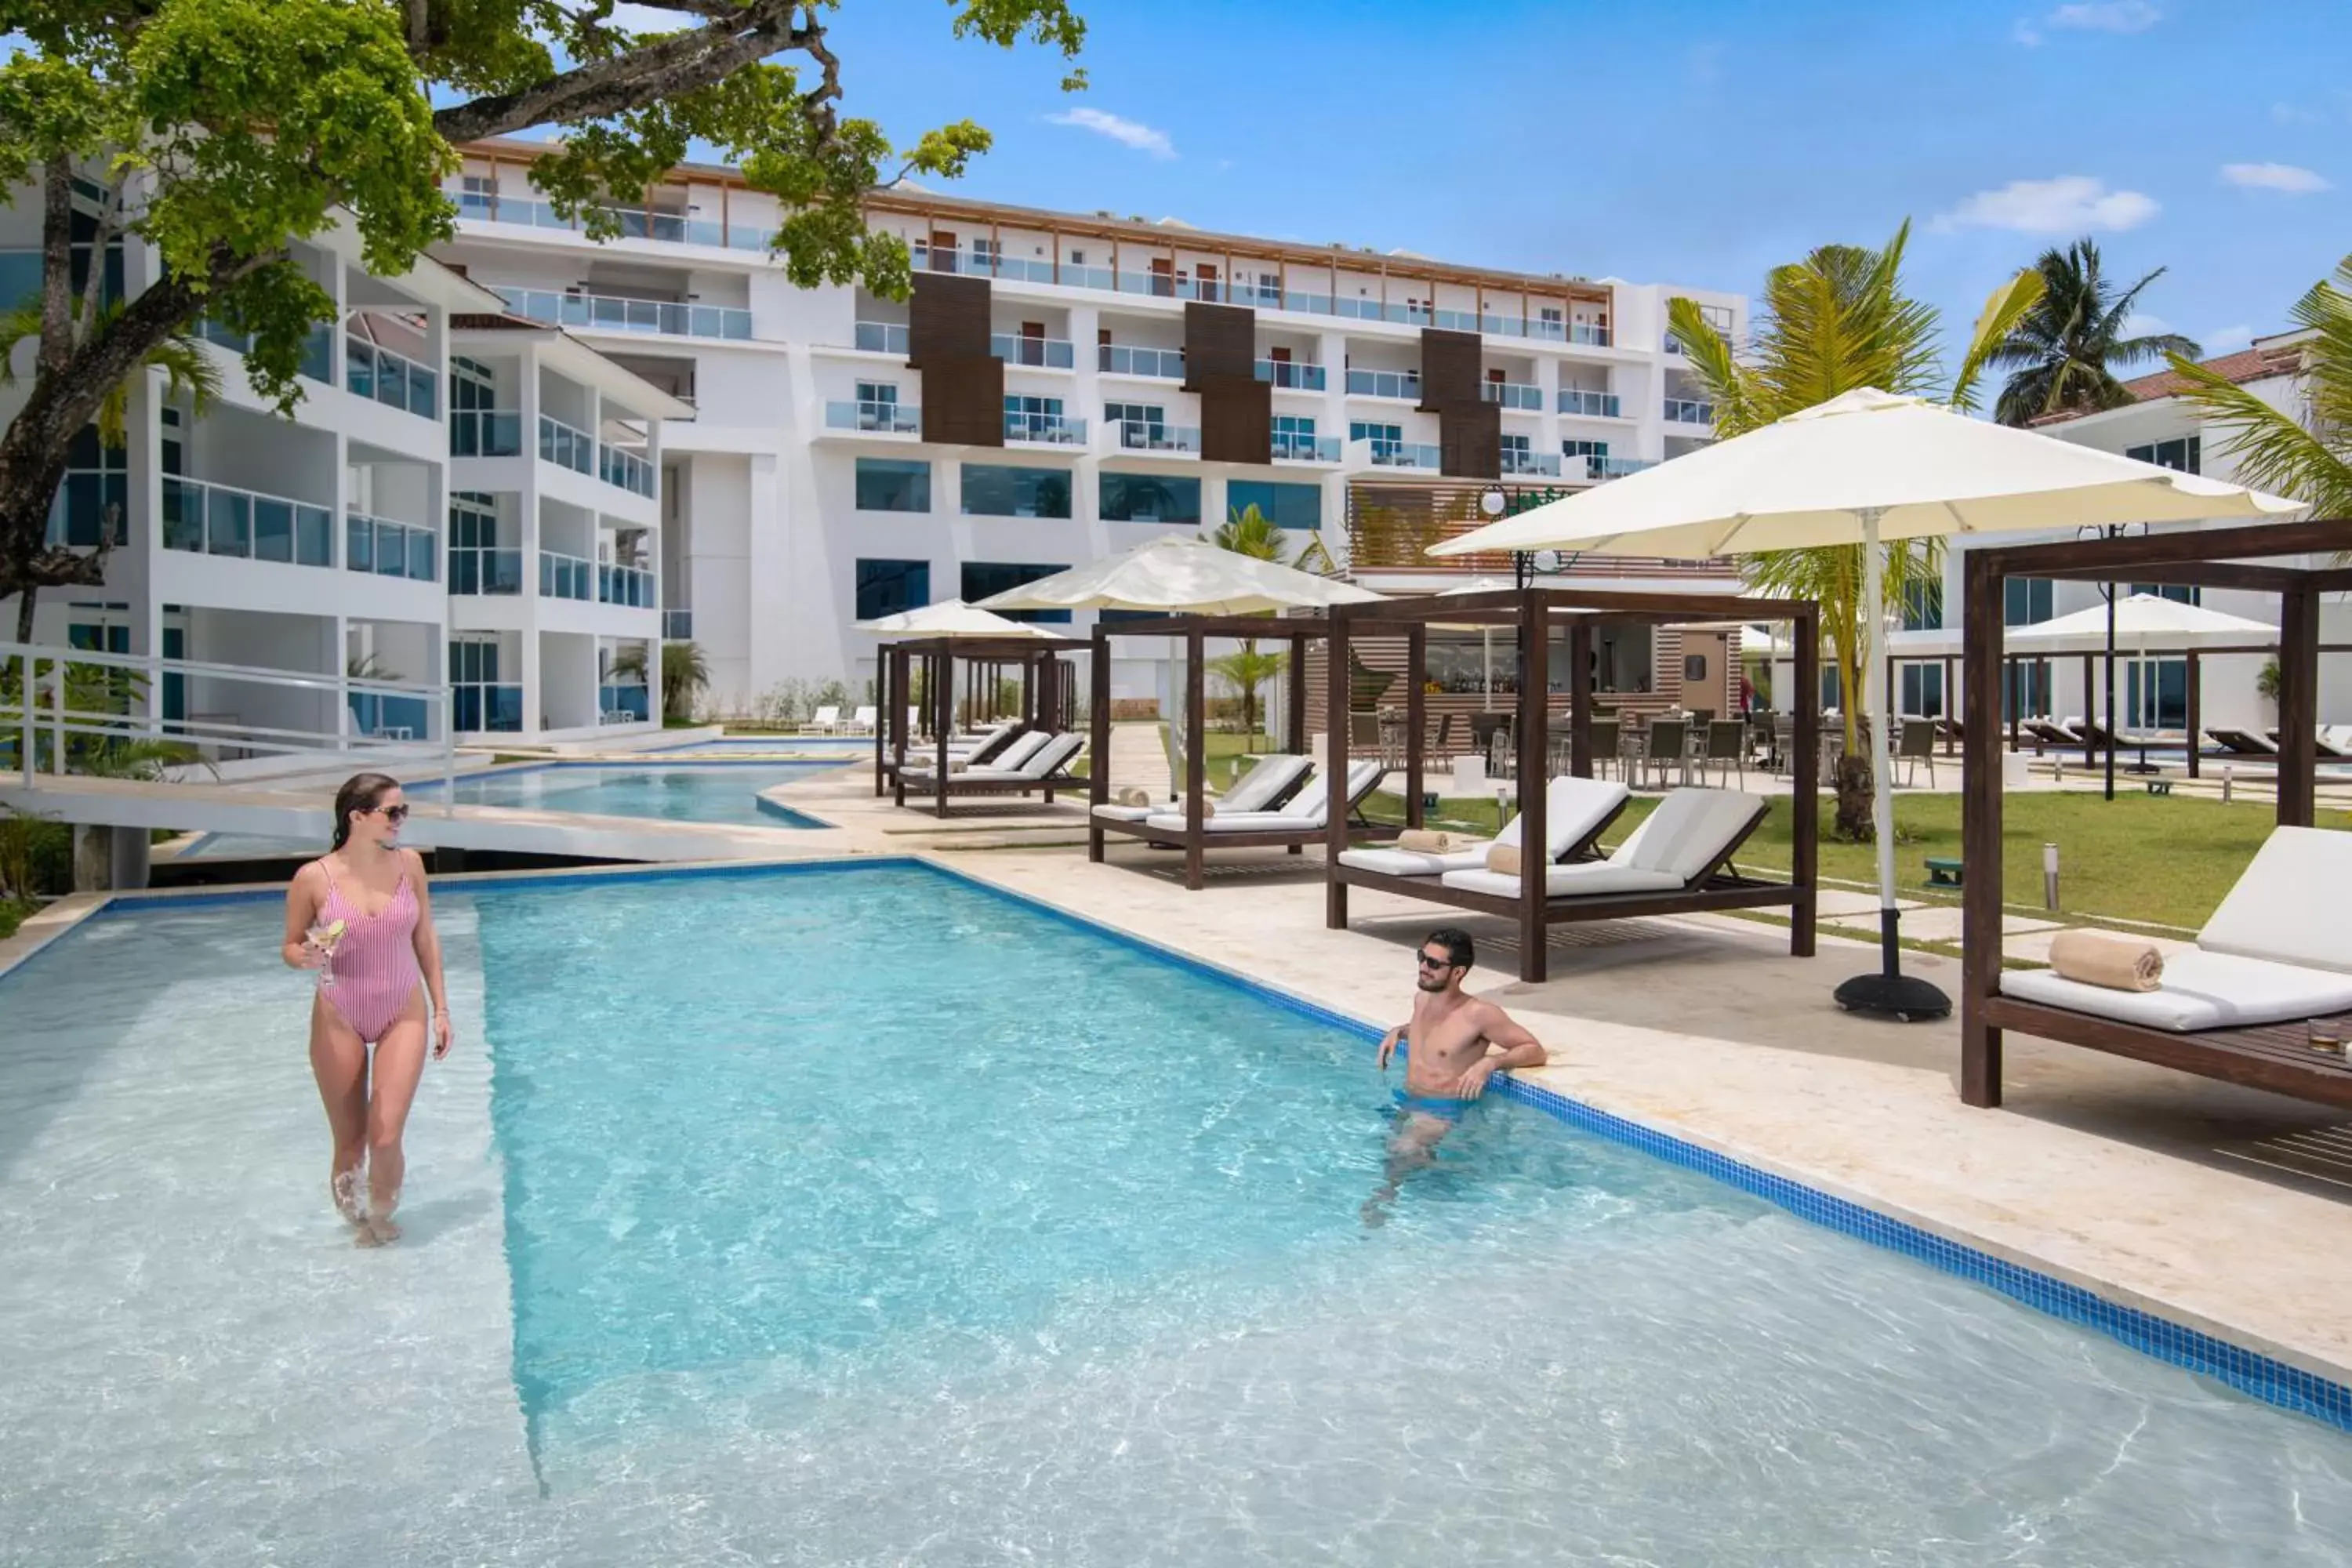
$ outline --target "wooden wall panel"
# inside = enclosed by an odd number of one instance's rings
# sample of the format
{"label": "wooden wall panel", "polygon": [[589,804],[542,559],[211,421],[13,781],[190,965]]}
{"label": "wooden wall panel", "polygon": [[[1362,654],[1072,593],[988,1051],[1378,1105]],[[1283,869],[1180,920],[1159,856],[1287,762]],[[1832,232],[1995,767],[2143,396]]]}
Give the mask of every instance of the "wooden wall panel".
{"label": "wooden wall panel", "polygon": [[1271,462],[1271,384],[1257,381],[1253,374],[1238,377],[1218,375],[1201,380],[1202,456],[1205,460],[1265,465]]}
{"label": "wooden wall panel", "polygon": [[1482,399],[1483,352],[1481,336],[1476,333],[1424,327],[1422,333],[1421,411],[1443,414],[1451,408],[1479,405]]}
{"label": "wooden wall panel", "polygon": [[1482,402],[1453,405],[1439,410],[1440,441],[1440,472],[1445,476],[1475,479],[1497,479],[1501,474],[1500,405]]}
{"label": "wooden wall panel", "polygon": [[987,358],[991,353],[992,288],[989,279],[919,270],[914,274],[909,312],[909,368],[924,368],[929,360]]}
{"label": "wooden wall panel", "polygon": [[1255,311],[1249,308],[1188,300],[1185,307],[1185,391],[1204,391],[1207,383],[1219,378],[1254,379],[1255,356]]}
{"label": "wooden wall panel", "polygon": [[1004,368],[1003,361],[991,356],[936,357],[924,366],[920,420],[924,440],[1001,447],[1004,443]]}

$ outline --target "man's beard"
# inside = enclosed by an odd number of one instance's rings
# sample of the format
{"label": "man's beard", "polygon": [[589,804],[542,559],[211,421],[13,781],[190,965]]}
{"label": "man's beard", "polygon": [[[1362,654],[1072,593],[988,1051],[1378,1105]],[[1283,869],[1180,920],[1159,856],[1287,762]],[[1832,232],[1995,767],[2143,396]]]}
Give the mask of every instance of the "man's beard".
{"label": "man's beard", "polygon": [[1443,978],[1433,981],[1417,978],[1417,985],[1420,990],[1430,993],[1441,993],[1445,990],[1449,982]]}

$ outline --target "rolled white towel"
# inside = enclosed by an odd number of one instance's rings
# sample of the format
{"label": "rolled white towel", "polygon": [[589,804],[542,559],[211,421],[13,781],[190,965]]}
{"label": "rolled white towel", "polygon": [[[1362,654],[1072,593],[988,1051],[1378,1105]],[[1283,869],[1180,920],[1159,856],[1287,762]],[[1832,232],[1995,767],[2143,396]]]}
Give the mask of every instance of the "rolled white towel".
{"label": "rolled white towel", "polygon": [[2152,992],[2161,987],[2164,963],[2160,951],[2151,943],[2113,937],[2088,931],[2072,930],[2060,932],[2052,942],[2050,955],[2051,967],[2063,978],[2082,984],[2128,992]]}

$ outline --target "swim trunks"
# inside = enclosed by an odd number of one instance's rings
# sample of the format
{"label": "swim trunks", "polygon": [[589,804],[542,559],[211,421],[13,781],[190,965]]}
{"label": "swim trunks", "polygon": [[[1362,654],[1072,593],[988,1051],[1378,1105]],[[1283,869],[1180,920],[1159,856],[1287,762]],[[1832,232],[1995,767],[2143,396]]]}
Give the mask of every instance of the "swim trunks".
{"label": "swim trunks", "polygon": [[1394,1092],[1394,1100],[1399,1108],[1405,1112],[1431,1116],[1451,1122],[1459,1122],[1469,1107],[1475,1102],[1458,1098],[1423,1096],[1399,1089]]}

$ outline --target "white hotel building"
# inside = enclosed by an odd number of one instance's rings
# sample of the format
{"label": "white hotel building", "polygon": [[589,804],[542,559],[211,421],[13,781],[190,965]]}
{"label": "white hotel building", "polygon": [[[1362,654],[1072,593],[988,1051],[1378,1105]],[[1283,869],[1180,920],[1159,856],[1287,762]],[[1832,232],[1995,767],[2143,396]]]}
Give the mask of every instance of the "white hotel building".
{"label": "white hotel building", "polygon": [[[45,592],[37,639],[216,664],[451,684],[457,734],[566,740],[658,721],[657,694],[630,672],[667,635],[699,642],[713,669],[712,710],[741,714],[778,682],[844,680],[856,696],[873,673],[873,642],[853,621],[949,597],[973,598],[1254,506],[1370,584],[1425,587],[1495,563],[1429,563],[1421,547],[1474,523],[1485,491],[1557,493],[1663,460],[1710,438],[1709,411],[1665,342],[1666,301],[1685,294],[1744,336],[1747,302],[1728,293],[1465,268],[1409,256],[1209,235],[1180,224],[1046,213],[895,189],[871,198],[869,223],[909,242],[914,296],[894,302],[851,285],[796,289],[766,252],[779,208],[725,168],[686,167],[617,216],[625,237],[595,243],[556,216],[528,185],[530,143],[472,147],[457,181],[458,239],[401,279],[369,276],[346,234],[294,249],[341,307],[341,329],[320,331],[294,417],[278,417],[247,385],[236,343],[212,333],[225,394],[205,414],[167,401],[160,374],[132,388],[128,448],[83,444],[52,522],[60,542],[114,537],[104,589]],[[149,698],[169,718],[439,738],[428,705],[184,677]],[[37,207],[26,202],[0,215],[0,281],[23,294],[37,285]],[[131,294],[155,275],[153,256],[133,244],[109,259]],[[1646,690],[1672,648],[1627,648],[1627,684]],[[1627,564],[1588,561],[1579,574],[1623,578]],[[1637,576],[1717,577],[1654,563]]]}

